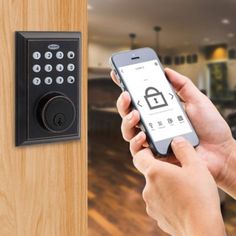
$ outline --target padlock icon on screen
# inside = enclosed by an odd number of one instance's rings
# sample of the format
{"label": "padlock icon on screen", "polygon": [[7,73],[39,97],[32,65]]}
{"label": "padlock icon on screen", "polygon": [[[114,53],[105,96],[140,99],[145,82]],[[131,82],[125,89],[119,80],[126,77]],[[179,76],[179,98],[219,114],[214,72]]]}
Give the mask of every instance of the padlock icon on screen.
{"label": "padlock icon on screen", "polygon": [[168,106],[168,105],[164,96],[162,92],[153,87],[148,87],[145,91],[145,95],[144,97],[150,109],[156,109],[161,107]]}

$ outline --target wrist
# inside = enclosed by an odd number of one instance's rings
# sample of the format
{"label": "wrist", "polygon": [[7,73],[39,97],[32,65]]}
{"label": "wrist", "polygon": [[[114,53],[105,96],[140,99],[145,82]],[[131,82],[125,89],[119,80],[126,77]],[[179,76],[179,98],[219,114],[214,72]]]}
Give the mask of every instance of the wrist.
{"label": "wrist", "polygon": [[221,213],[220,208],[209,211],[209,209],[205,209],[205,212],[202,212],[202,209],[195,211],[195,213],[190,215],[192,216],[186,221],[186,225],[185,229],[181,235],[192,236],[200,236],[198,235],[205,236],[213,235],[216,236],[225,236],[225,229],[223,219]]}
{"label": "wrist", "polygon": [[233,197],[236,198],[236,154],[236,142],[233,138],[226,147],[225,149],[226,153],[226,160],[223,168],[221,172],[221,176],[217,182],[218,186],[223,190],[229,194]]}

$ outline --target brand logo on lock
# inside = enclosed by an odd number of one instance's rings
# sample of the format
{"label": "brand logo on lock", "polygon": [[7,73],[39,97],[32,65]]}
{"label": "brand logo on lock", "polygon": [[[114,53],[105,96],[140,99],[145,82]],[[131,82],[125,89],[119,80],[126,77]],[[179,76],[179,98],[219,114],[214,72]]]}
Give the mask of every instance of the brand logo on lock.
{"label": "brand logo on lock", "polygon": [[144,97],[150,109],[156,109],[161,107],[168,106],[168,105],[164,96],[162,92],[153,87],[148,87],[145,91],[145,95]]}

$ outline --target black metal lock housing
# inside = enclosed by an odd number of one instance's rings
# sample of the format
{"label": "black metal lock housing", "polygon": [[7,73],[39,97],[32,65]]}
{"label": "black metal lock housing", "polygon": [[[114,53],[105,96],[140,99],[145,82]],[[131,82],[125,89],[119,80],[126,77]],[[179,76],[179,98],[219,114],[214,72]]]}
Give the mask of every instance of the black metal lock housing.
{"label": "black metal lock housing", "polygon": [[80,91],[81,61],[81,36],[80,32],[16,32],[16,146],[31,144],[76,139],[80,138]]}

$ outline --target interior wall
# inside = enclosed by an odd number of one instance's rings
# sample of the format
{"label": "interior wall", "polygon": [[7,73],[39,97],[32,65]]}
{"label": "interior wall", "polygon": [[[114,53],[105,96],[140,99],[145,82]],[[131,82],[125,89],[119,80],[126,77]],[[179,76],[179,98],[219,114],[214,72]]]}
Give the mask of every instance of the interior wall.
{"label": "interior wall", "polygon": [[[209,85],[207,67],[208,62],[198,48],[189,50],[175,51],[175,53],[166,51],[166,55],[174,56],[181,55],[186,55],[194,53],[198,53],[198,59],[197,63],[189,64],[186,63],[181,65],[177,65],[171,64],[173,65],[167,66],[190,78],[200,89],[207,89]],[[108,62],[111,55],[116,52],[123,50],[129,50],[129,48],[127,47],[111,46],[107,46],[103,44],[91,42],[89,45],[88,63],[90,68],[109,68],[109,64]],[[227,60],[228,70],[228,78],[229,84],[231,89],[234,89],[236,86],[235,72],[236,60]],[[162,54],[165,55],[165,51],[163,51]]]}
{"label": "interior wall", "polygon": [[[0,236],[87,236],[87,231],[87,0],[18,0],[14,1],[0,0],[0,7],[0,62],[0,137]],[[82,76],[81,93],[81,139],[74,141],[19,147],[15,147],[15,35],[15,31],[82,31],[82,65],[83,71]]]}
{"label": "interior wall", "polygon": [[110,68],[109,65],[109,59],[113,53],[120,51],[127,50],[129,50],[129,48],[124,46],[108,46],[101,44],[90,42],[89,41],[88,48],[88,66],[91,68]]}
{"label": "interior wall", "polygon": [[229,60],[227,63],[227,71],[229,80],[227,81],[229,81],[229,85],[230,89],[232,89],[236,90],[236,59],[232,60]]}
{"label": "interior wall", "polygon": [[[94,43],[89,43],[89,52],[88,56],[89,60],[88,61],[89,67],[94,68],[109,68],[109,59],[112,54],[119,51],[124,50],[129,50],[129,48],[127,47],[111,46],[107,46],[102,44]],[[202,55],[201,54],[198,60],[198,63],[190,64],[184,63],[186,64],[175,66],[177,65],[173,65],[169,66],[171,68],[187,76],[192,79],[195,84],[198,84],[199,79],[201,80],[205,78],[206,77],[205,72],[205,66],[204,68],[205,63],[204,59]],[[181,53],[181,55],[186,54],[186,56],[188,52],[184,53]]]}
{"label": "interior wall", "polygon": [[[206,62],[203,55],[200,52],[198,55],[198,59],[197,63],[193,63],[191,64],[185,63],[181,65],[171,65],[170,68],[171,68],[186,76],[192,80],[200,89],[205,89],[206,85],[207,74],[206,67]],[[177,55],[188,55],[189,53],[190,52],[186,52],[182,53]]]}

